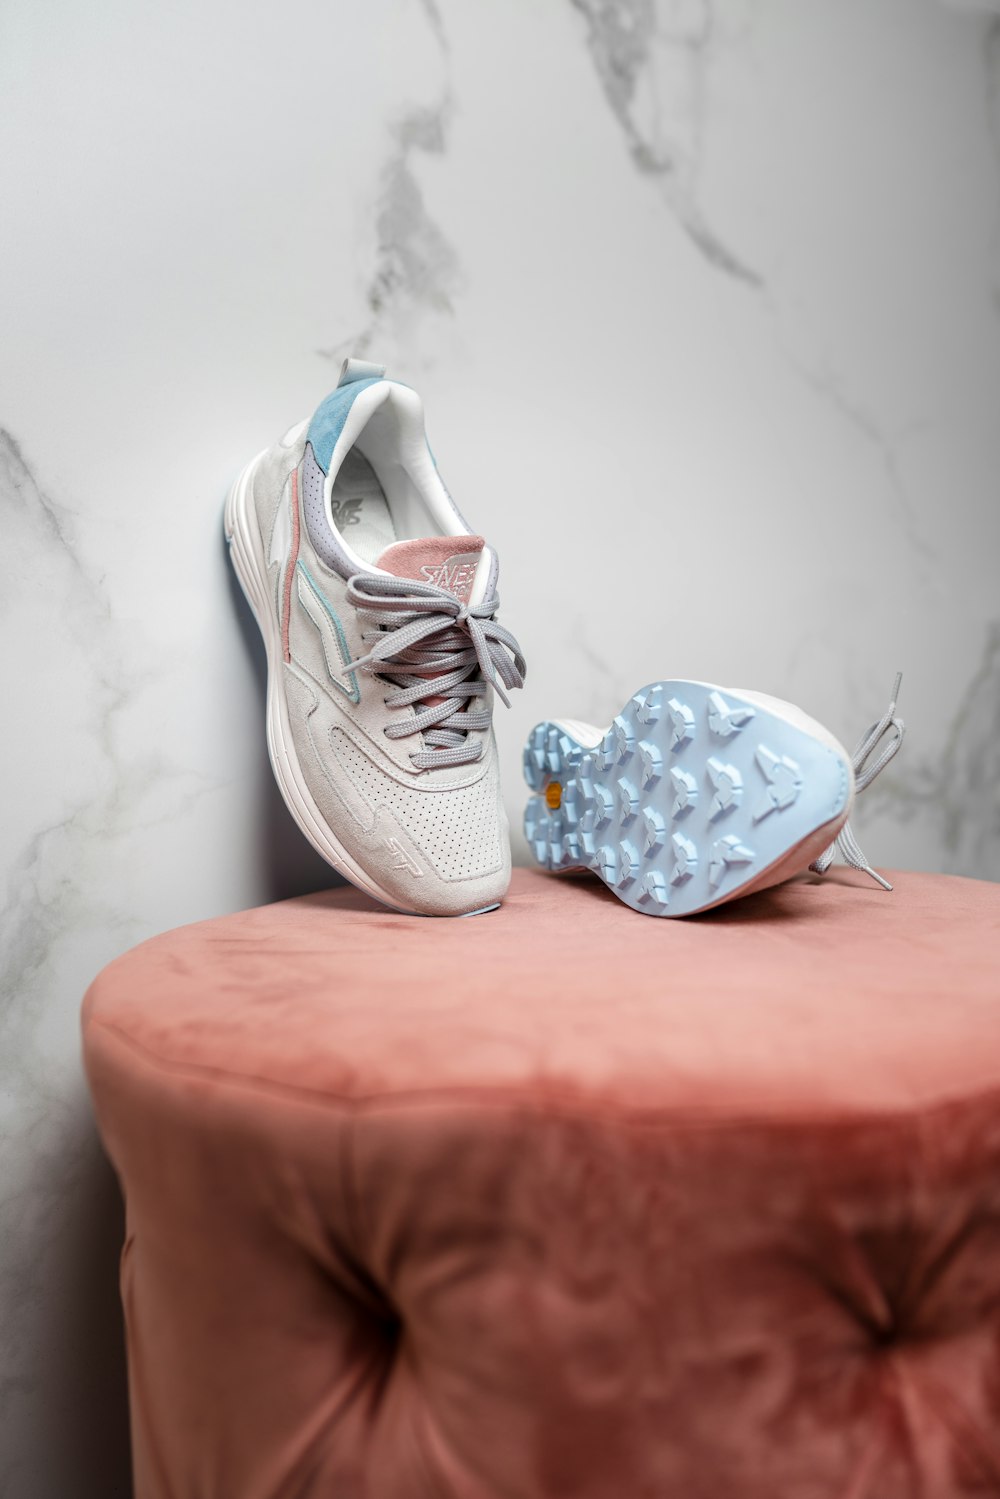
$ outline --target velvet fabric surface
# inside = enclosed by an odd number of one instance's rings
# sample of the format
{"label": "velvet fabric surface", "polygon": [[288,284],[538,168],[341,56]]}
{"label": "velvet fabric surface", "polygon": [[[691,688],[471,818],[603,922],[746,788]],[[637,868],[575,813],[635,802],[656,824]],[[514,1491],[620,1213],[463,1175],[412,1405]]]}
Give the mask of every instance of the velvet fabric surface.
{"label": "velvet fabric surface", "polygon": [[137,1499],[953,1499],[1000,1495],[1000,886],[902,873],[891,896],[853,873],[793,882],[682,923],[636,916],[593,880],[516,871],[509,899],[496,914],[452,922],[397,916],[346,889],[174,930],[129,952],[98,976],[85,1003],[85,1060],[103,1138],[125,1189],[128,1227],[123,1262]]}

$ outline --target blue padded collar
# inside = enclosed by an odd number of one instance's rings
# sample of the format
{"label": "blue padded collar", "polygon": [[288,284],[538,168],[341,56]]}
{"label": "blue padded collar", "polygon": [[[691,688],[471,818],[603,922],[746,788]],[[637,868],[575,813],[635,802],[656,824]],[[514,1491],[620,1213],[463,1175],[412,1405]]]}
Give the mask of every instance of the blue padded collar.
{"label": "blue padded collar", "polygon": [[307,439],[312,446],[317,461],[324,473],[328,473],[333,451],[345,425],[349,411],[360,392],[379,382],[377,376],[354,380],[335,389],[318,407],[310,423]]}

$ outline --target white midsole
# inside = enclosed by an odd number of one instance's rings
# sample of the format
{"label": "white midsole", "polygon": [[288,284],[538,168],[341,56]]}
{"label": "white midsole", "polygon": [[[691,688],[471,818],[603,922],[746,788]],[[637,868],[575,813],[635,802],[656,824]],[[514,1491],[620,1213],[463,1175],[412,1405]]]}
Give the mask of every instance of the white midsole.
{"label": "white midsole", "polygon": [[256,456],[239,475],[226,497],[224,526],[234,568],[259,627],[265,645],[267,664],[266,737],[271,766],[285,803],[304,836],[334,870],[369,895],[396,910],[407,910],[363,869],[333,834],[308,789],[295,752],[281,679],[282,649],[280,629],[271,604],[262,540],[248,501],[255,471],[267,450]]}

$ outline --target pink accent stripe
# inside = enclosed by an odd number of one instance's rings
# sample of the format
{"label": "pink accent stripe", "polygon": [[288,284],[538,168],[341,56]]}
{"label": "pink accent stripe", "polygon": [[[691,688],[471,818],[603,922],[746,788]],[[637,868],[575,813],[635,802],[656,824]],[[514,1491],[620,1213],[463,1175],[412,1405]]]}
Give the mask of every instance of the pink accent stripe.
{"label": "pink accent stripe", "polygon": [[281,631],[283,655],[285,662],[290,662],[290,652],[289,635],[292,580],[298,556],[300,542],[298,488],[298,468],[291,473],[291,503],[292,545],[284,582]]}

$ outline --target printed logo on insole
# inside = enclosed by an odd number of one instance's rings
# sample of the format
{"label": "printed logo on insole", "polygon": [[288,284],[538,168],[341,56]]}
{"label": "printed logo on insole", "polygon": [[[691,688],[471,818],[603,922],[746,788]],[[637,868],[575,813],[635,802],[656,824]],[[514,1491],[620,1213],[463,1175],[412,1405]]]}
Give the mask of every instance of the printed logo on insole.
{"label": "printed logo on insole", "polygon": [[355,498],[331,499],[332,518],[336,526],[341,529],[348,526],[360,524],[361,512],[364,501],[362,497]]}

